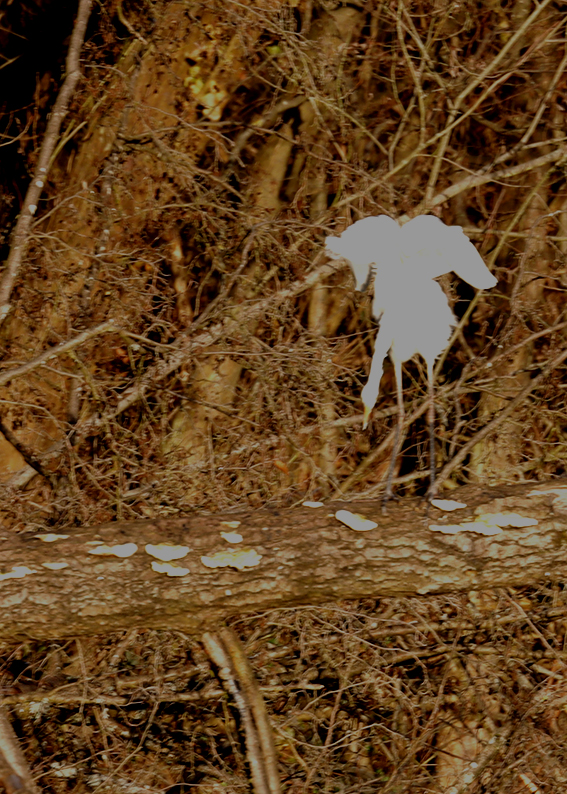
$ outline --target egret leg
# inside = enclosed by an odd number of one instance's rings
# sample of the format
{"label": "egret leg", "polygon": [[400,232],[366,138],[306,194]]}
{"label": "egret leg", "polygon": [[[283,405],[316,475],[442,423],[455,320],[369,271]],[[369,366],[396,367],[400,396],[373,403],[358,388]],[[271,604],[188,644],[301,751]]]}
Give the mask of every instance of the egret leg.
{"label": "egret leg", "polygon": [[427,496],[428,500],[434,499],[435,495],[436,468],[435,463],[435,414],[434,391],[434,385],[433,362],[427,361],[427,368],[428,394],[428,419],[429,441],[430,465],[430,485]]}
{"label": "egret leg", "polygon": [[392,490],[392,484],[394,471],[397,459],[400,451],[403,425],[404,425],[405,415],[402,384],[402,362],[398,360],[393,360],[397,393],[397,422],[393,447],[388,472],[386,490],[383,497],[382,512],[385,513],[387,502],[394,497]]}

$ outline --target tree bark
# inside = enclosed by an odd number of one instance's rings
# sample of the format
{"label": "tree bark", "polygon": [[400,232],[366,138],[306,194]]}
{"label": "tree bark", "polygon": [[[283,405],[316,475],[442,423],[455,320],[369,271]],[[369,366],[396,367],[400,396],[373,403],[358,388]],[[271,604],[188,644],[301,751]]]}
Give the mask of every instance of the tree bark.
{"label": "tree bark", "polygon": [[[359,598],[432,593],[527,585],[543,580],[567,578],[567,486],[563,480],[550,483],[480,489],[469,485],[451,495],[468,506],[448,513],[431,506],[428,517],[423,503],[411,499],[390,507],[387,517],[381,515],[381,501],[335,502],[316,508],[305,506],[287,510],[265,509],[235,513],[110,523],[60,532],[57,540],[36,535],[0,536],[0,638],[50,638],[104,633],[136,627],[171,628],[200,633],[207,625],[236,613]],[[207,567],[220,551],[251,550],[250,568]],[[376,523],[376,528],[363,532],[353,531],[334,517],[339,509],[361,514]],[[146,544],[185,546],[185,556],[170,563],[160,562],[147,552]],[[93,550],[124,545],[124,557],[102,556]],[[239,533],[243,541],[236,544],[230,534],[224,540],[221,533]],[[448,525],[453,525],[454,534],[446,534]],[[157,571],[164,566],[173,576]]]}

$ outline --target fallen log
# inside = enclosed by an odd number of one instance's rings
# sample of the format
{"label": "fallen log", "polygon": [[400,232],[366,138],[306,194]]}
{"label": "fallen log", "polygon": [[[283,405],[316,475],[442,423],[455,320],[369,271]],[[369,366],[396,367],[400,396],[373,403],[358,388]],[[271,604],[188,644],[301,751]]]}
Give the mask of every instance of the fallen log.
{"label": "fallen log", "polygon": [[380,501],[333,502],[315,507],[308,503],[293,509],[266,509],[221,514],[116,522],[49,533],[0,531],[0,638],[55,638],[112,632],[136,627],[173,628],[196,634],[232,614],[350,599],[477,590],[526,585],[567,579],[567,483],[560,481],[490,488],[467,486],[451,493],[452,500],[464,505],[450,511],[451,504],[428,508],[416,499],[392,505],[383,517]]}

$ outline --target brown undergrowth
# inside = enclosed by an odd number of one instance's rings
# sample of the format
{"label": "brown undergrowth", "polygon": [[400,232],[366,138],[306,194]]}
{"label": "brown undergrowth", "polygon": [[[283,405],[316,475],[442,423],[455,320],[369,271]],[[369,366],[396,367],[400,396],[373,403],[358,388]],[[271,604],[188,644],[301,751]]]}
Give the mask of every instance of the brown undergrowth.
{"label": "brown undergrowth", "polygon": [[[527,591],[491,592],[426,599],[389,599],[265,613],[233,621],[263,694],[273,727],[283,790],[297,792],[518,792],[561,792],[567,784],[565,652],[567,601],[562,590],[553,587]],[[248,768],[238,712],[224,693],[200,642],[181,634],[135,630],[120,637],[84,639],[47,647],[30,644],[5,650],[0,682],[5,704],[12,706],[28,757],[38,759],[34,769],[42,786],[48,791],[167,791],[248,792]]]}

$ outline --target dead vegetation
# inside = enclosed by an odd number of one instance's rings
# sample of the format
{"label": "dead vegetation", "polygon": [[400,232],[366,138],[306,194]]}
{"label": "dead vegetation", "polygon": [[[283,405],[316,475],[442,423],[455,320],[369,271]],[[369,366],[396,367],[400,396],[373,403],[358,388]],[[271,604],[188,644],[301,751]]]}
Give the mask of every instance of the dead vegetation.
{"label": "dead vegetation", "polygon": [[[234,621],[271,717],[283,791],[398,792],[561,792],[567,783],[564,644],[567,628],[567,604],[560,588],[552,587],[529,592],[474,593],[443,598],[370,600],[314,609],[278,610]],[[132,631],[120,637],[87,639],[41,647],[26,645],[6,650],[2,671],[4,703],[12,708],[23,744],[42,785],[47,791],[168,791],[247,792],[249,771],[238,714],[222,689],[201,644],[179,632]]]}
{"label": "dead vegetation", "polygon": [[[437,466],[446,472],[445,486],[543,479],[565,475],[564,297],[567,242],[565,172],[565,12],[561,2],[512,3],[249,2],[104,2],[90,21],[80,65],[82,76],[60,131],[20,267],[8,290],[10,307],[0,329],[0,476],[3,483],[2,527],[5,532],[39,532],[105,521],[265,505],[290,506],[303,500],[380,493],[392,442],[391,372],[368,433],[362,433],[359,397],[369,366],[374,332],[368,300],[355,298],[348,270],[322,256],[323,238],[365,215],[438,212],[445,222],[463,225],[500,281],[490,295],[477,297],[457,279],[444,281],[462,325],[439,368]],[[560,586],[548,590],[401,603],[393,601],[262,616],[236,622],[261,685],[285,687],[277,696],[266,691],[288,791],[465,791],[548,792],[565,790],[564,622],[547,616],[565,602]],[[42,755],[47,790],[93,790],[112,774],[109,790],[243,790],[249,785],[231,706],[217,693],[204,703],[162,701],[168,674],[196,664],[190,692],[216,686],[196,644],[184,637],[142,633],[117,641],[6,650],[3,685],[42,678],[48,669],[78,665],[81,694],[40,714],[28,705],[20,726],[32,759]],[[42,74],[26,106],[5,104],[1,129],[16,163],[9,176],[22,196],[38,162],[59,73]],[[406,365],[407,432],[397,488],[400,495],[423,494],[427,483],[424,379],[416,362]],[[100,691],[114,697],[105,676],[112,666],[128,675],[149,677],[117,705],[89,701],[90,676],[100,670]],[[78,778],[58,774],[52,763],[67,765],[74,752]],[[1,212],[8,225],[21,207],[12,197]],[[396,629],[413,621],[423,627],[401,636]],[[26,18],[9,17],[15,33]],[[408,658],[391,662],[391,647]],[[18,60],[4,73],[16,80]]]}

